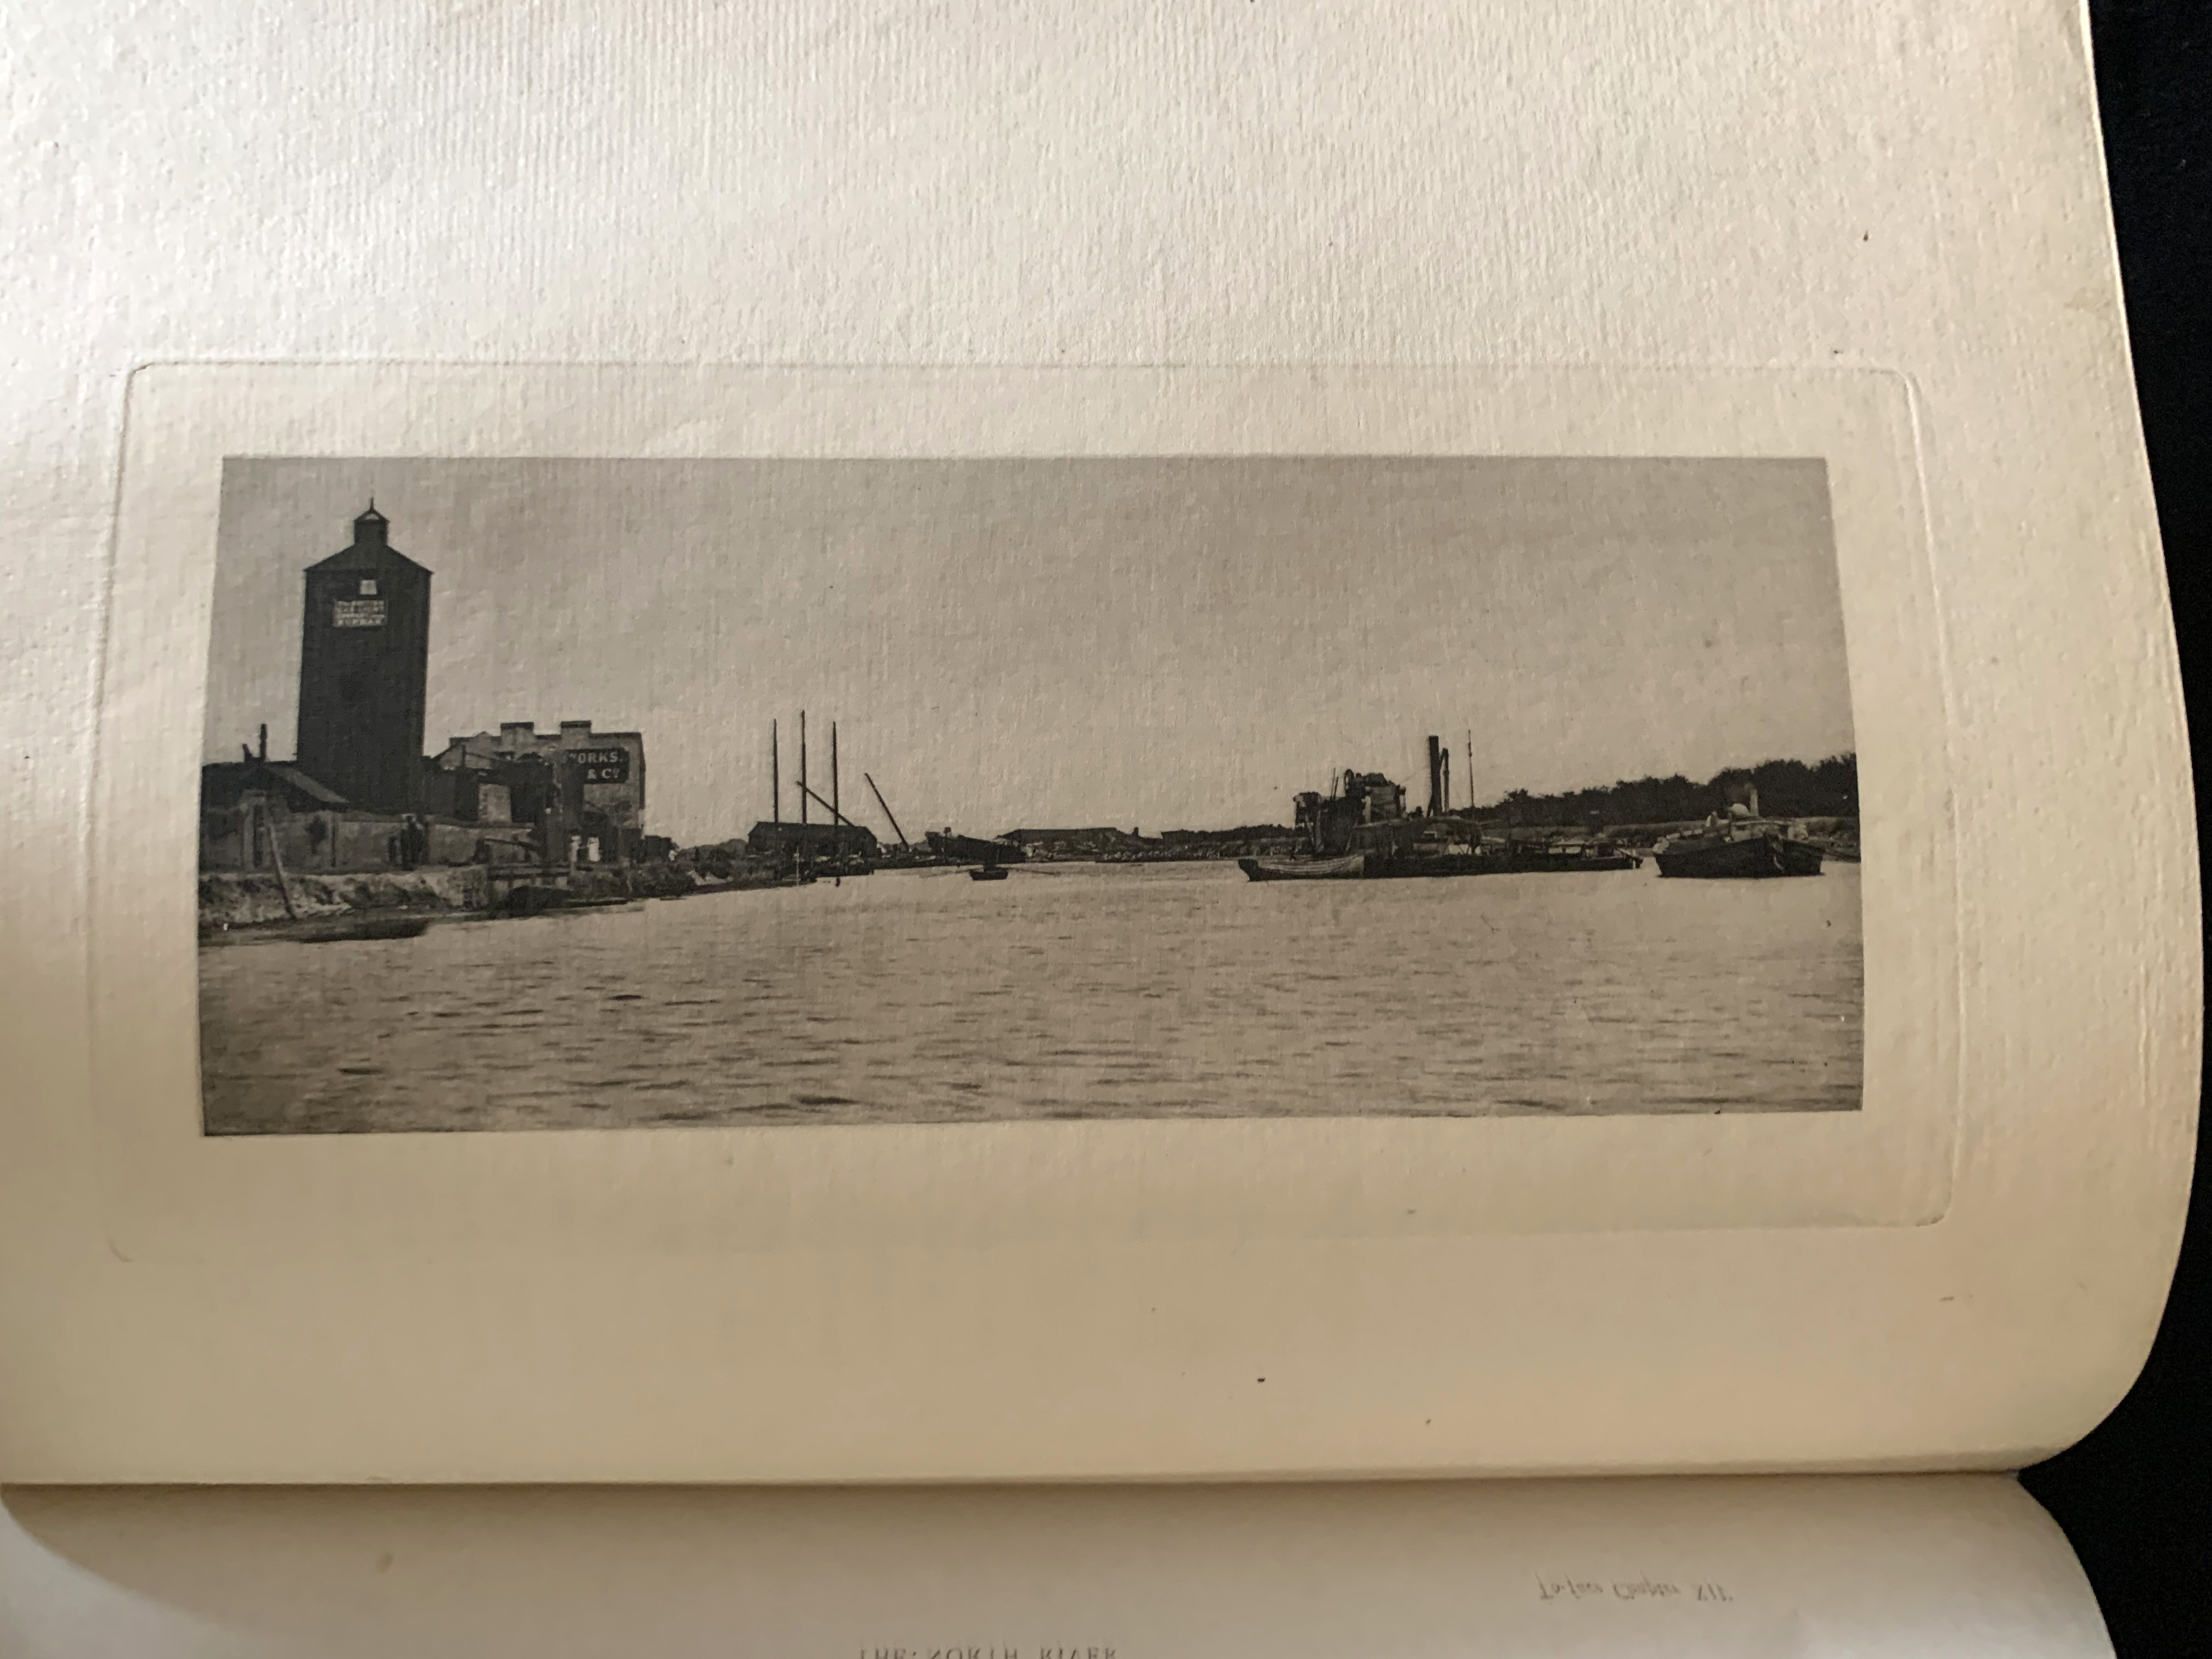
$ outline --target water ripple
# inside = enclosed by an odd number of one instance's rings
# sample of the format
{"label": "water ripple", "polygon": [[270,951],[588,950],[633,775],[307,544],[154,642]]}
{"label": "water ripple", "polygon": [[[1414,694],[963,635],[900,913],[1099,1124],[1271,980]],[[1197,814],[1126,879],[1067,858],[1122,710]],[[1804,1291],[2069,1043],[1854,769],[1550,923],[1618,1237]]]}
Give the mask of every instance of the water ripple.
{"label": "water ripple", "polygon": [[524,921],[451,924],[371,950],[279,944],[201,952],[204,1091],[209,1131],[224,1133],[1174,1116],[1394,1115],[1425,1116],[1848,1109],[1859,1103],[1862,977],[1856,866],[1838,866],[1815,880],[1759,883],[1661,882],[1647,872],[1255,890],[1231,866],[1071,866],[1002,886],[886,872],[824,893],[728,894],[562,920],[558,939]]}

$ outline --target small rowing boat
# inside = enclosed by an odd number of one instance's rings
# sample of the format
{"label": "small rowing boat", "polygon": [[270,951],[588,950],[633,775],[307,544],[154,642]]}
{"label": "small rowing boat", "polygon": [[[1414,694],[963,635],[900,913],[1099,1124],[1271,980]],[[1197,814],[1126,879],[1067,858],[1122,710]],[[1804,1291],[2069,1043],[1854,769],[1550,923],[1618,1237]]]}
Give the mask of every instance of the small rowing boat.
{"label": "small rowing boat", "polygon": [[1363,852],[1336,857],[1239,858],[1237,863],[1249,879],[1255,882],[1291,880],[1362,879],[1367,875],[1368,855]]}

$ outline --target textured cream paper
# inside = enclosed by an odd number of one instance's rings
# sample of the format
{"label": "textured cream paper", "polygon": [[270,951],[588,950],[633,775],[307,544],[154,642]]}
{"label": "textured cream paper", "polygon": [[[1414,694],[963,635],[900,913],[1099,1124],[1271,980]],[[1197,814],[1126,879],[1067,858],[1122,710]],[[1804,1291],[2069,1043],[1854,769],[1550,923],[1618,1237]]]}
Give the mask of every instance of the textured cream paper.
{"label": "textured cream paper", "polygon": [[[1946,1200],[1955,1112],[1956,892],[1947,795],[1948,720],[1905,386],[1885,375],[1353,371],[742,371],[181,367],[145,370],[129,411],[94,824],[94,1096],[103,1116],[111,1244],[129,1260],[331,1255],[348,1266],[464,1249],[542,1256],[884,1248],[951,1252],[1055,1243],[1096,1248],[1193,1237],[1226,1241],[1934,1221]],[[290,455],[1589,454],[1818,457],[1827,465],[1861,759],[1867,998],[1865,1096],[1856,1112],[1655,1118],[1218,1120],[206,1139],[200,1136],[192,901],[199,733],[222,459]],[[694,727],[729,720],[728,711],[700,708]]]}
{"label": "textured cream paper", "polygon": [[2056,1526],[2008,1479],[1959,1476],[1112,1490],[342,1492],[15,1491],[0,1516],[0,1643],[13,1659],[75,1659],[91,1651],[155,1659],[326,1659],[354,1654],[442,1659],[511,1653],[554,1659],[627,1653],[678,1659],[1322,1659],[1510,1655],[1535,1659],[1821,1659],[1821,1656],[2091,1659],[2110,1654],[2094,1599]]}
{"label": "textured cream paper", "polygon": [[[0,1112],[0,1471],[21,1479],[694,1479],[2003,1464],[2078,1436],[2120,1395],[2150,1338],[2180,1227],[2197,1058],[2197,892],[2179,697],[2126,357],[2078,9],[1986,4],[1808,8],[1583,0],[1557,7],[696,5],[620,27],[586,6],[128,9],[101,0],[19,0],[9,213],[0,223],[11,347],[0,383],[1,673],[10,736],[0,850],[6,1109]],[[118,1255],[108,1127],[148,1103],[96,1095],[88,847],[129,379],[149,362],[255,360],[947,365],[1577,364],[1683,371],[1872,368],[1911,386],[1936,628],[1952,670],[1945,748],[1958,888],[1957,1126],[1948,1203],[1934,1225],[1241,1239],[785,1252],[764,1275],[747,1253],[550,1255],[525,1236],[411,1251],[403,1216],[355,1263],[275,1236],[254,1260]]]}

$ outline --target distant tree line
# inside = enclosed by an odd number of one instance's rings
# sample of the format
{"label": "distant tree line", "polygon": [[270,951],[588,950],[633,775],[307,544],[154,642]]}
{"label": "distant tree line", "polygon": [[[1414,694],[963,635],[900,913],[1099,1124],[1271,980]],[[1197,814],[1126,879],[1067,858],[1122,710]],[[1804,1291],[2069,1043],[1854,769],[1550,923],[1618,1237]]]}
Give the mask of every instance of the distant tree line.
{"label": "distant tree line", "polygon": [[1539,795],[1515,789],[1491,805],[1475,808],[1477,817],[1500,817],[1522,824],[1629,824],[1674,823],[1698,819],[1728,806],[1731,790],[1748,782],[1756,788],[1761,815],[1780,817],[1856,817],[1858,811],[1855,753],[1844,753],[1809,763],[1796,760],[1770,760],[1752,767],[1727,769],[1700,783],[1678,774],[1666,778],[1649,777],[1562,793]]}

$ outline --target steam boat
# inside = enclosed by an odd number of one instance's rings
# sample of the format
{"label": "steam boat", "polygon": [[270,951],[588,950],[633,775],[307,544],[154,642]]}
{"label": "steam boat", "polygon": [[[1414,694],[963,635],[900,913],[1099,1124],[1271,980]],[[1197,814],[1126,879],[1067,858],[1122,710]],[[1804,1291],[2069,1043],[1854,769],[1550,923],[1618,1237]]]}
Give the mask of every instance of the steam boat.
{"label": "steam boat", "polygon": [[1295,797],[1296,824],[1310,850],[1294,855],[1240,858],[1239,866],[1252,881],[1433,878],[1494,874],[1623,871],[1639,867],[1642,859],[1601,836],[1484,843],[1480,827],[1466,817],[1453,817],[1449,805],[1448,757],[1436,737],[1429,738],[1430,803],[1425,816],[1407,812],[1404,787],[1380,774],[1343,773],[1326,796],[1311,791]]}

